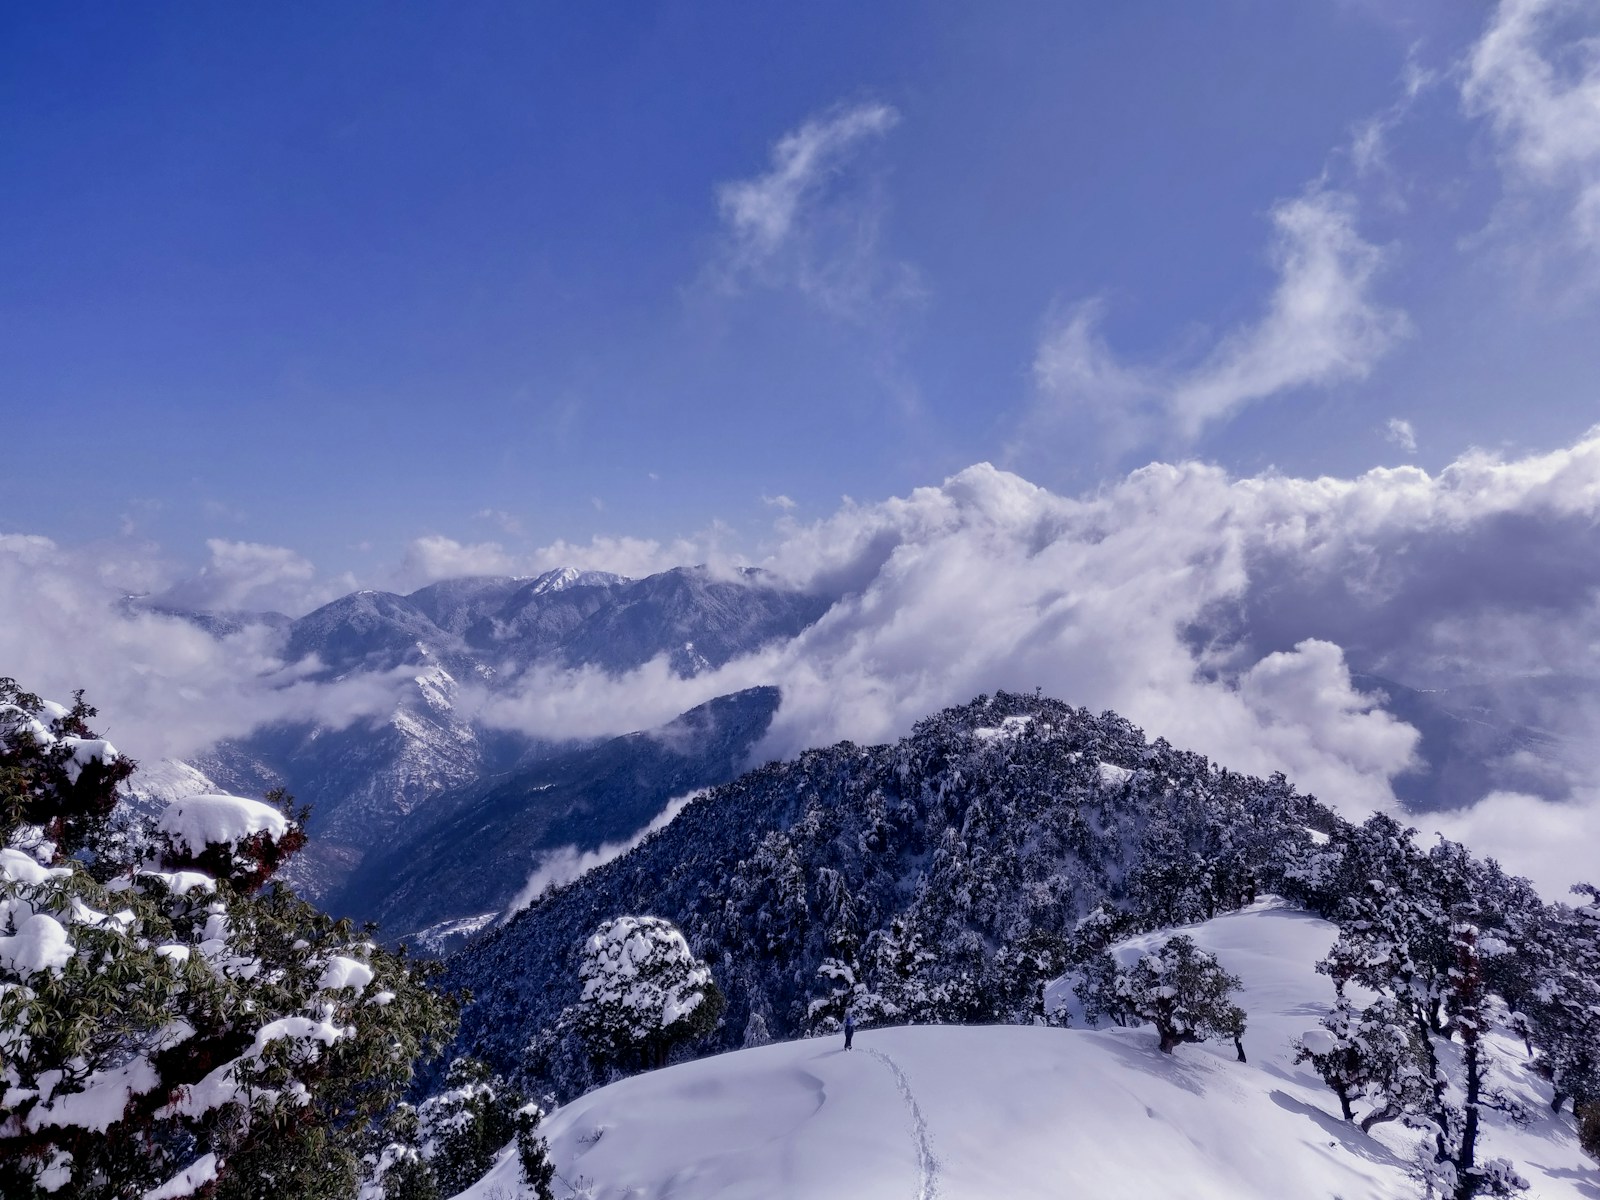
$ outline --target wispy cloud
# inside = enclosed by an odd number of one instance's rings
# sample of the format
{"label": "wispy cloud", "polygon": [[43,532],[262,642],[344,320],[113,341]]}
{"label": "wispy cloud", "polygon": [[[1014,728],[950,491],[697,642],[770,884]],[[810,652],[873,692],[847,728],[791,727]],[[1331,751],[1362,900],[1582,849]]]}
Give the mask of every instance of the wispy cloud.
{"label": "wispy cloud", "polygon": [[1592,253],[1600,253],[1600,10],[1580,0],[1502,0],[1467,59],[1460,93],[1467,113],[1486,119],[1494,133],[1508,187],[1514,198],[1525,200],[1542,195],[1553,199],[1563,212],[1568,240]]}
{"label": "wispy cloud", "polygon": [[1387,420],[1384,430],[1386,440],[1408,453],[1414,453],[1417,449],[1417,442],[1414,427],[1408,419],[1394,417]]}
{"label": "wispy cloud", "polygon": [[541,854],[523,887],[507,905],[500,923],[505,923],[549,889],[566,884],[632,850],[647,837],[669,825],[689,803],[705,794],[703,790],[693,792],[671,799],[649,823],[630,837],[618,842],[606,843],[591,851],[583,851],[576,845],[562,846]]}
{"label": "wispy cloud", "polygon": [[474,514],[475,519],[492,523],[505,533],[512,536],[520,536],[523,532],[523,526],[521,520],[513,514],[501,509],[484,508]]}
{"label": "wispy cloud", "polygon": [[898,112],[888,104],[870,102],[836,108],[808,120],[773,144],[768,170],[750,178],[723,183],[715,190],[725,240],[713,274],[725,288],[736,291],[750,284],[796,289],[818,308],[836,318],[867,324],[883,306],[906,302],[922,292],[916,271],[907,264],[888,260],[880,249],[885,202],[870,176],[864,180],[852,170],[867,146],[883,138],[901,120]]}
{"label": "wispy cloud", "polygon": [[1251,403],[1294,390],[1362,379],[1411,327],[1404,312],[1381,305],[1372,296],[1373,284],[1384,262],[1384,251],[1362,238],[1355,225],[1355,202],[1349,194],[1317,187],[1272,209],[1274,236],[1270,253],[1278,280],[1262,316],[1222,337],[1202,360],[1186,369],[1122,363],[1098,331],[1104,303],[1097,300],[1074,306],[1049,324],[1036,351],[1033,370],[1038,398],[1035,419],[1087,412],[1110,426],[1114,442],[1138,442],[1169,431],[1186,440]]}

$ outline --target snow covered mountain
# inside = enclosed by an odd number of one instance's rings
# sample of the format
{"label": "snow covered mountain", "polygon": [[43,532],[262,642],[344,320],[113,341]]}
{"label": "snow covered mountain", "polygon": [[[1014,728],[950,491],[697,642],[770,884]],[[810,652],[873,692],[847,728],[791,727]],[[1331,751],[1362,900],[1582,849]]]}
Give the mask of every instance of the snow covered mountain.
{"label": "snow covered mountain", "polygon": [[[623,672],[665,655],[672,670],[686,678],[798,633],[826,610],[828,600],[783,587],[753,569],[725,577],[700,568],[679,568],[640,580],[567,567],[529,579],[482,577],[442,581],[405,596],[370,590],[347,595],[293,621],[274,614],[253,614],[251,622],[277,632],[285,660],[312,664],[311,678],[330,679],[389,673],[407,675],[396,706],[381,719],[335,728],[308,722],[269,726],[244,739],[221,743],[189,765],[215,785],[247,796],[281,786],[312,807],[311,844],[286,875],[304,895],[321,901],[342,885],[371,849],[388,845],[431,799],[572,747],[486,729],[457,710],[461,688],[467,683],[491,689],[533,663]],[[246,614],[176,613],[220,636],[239,630]]]}
{"label": "snow covered mountain", "polygon": [[[1339,1119],[1338,1102],[1306,1064],[1296,1064],[1292,1044],[1332,1000],[1332,986],[1313,966],[1335,940],[1334,926],[1270,898],[1184,930],[1241,979],[1249,1063],[1236,1062],[1232,1046],[1204,1044],[1162,1055],[1150,1029],[921,1026],[862,1030],[848,1054],[834,1035],[740,1050],[630,1078],[587,1094],[558,1110],[545,1124],[559,1181],[556,1194],[688,1200],[746,1197],[979,1200],[1090,1196],[1112,1200],[1170,1197],[1188,1200],[1387,1200],[1422,1195],[1415,1171],[1424,1135],[1390,1123],[1367,1134]],[[1490,1113],[1483,1152],[1515,1162],[1540,1200],[1578,1200],[1598,1194],[1597,1166],[1577,1146],[1569,1119],[1549,1114],[1550,1086],[1530,1070],[1522,1043],[1497,1035],[1494,1049],[1506,1064],[1507,1089],[1533,1116],[1521,1127]],[[524,1196],[512,1149],[461,1200]],[[1137,957],[1162,935],[1146,935],[1114,947],[1121,957]]]}
{"label": "snow covered mountain", "polygon": [[1155,740],[1114,714],[1093,715],[1047,698],[1002,693],[933,715],[897,744],[864,748],[844,743],[759,768],[689,804],[671,824],[634,850],[540,900],[451,959],[446,984],[473,992],[458,1041],[461,1049],[566,1097],[584,1091],[598,1079],[557,1045],[544,1057],[526,1051],[578,996],[577,953],[598,923],[622,913],[651,913],[676,923],[707,962],[727,964],[718,979],[729,1006],[712,1048],[737,1048],[754,1016],[777,1038],[801,1036],[830,1008],[844,1010],[839,980],[864,987],[881,1008],[921,1022],[1029,1021],[1040,1014],[1040,987],[1067,962],[1076,921],[1104,901],[1144,929],[1194,920],[1244,903],[1315,843],[1311,828],[1333,829],[1334,814],[1281,779],[1251,779]]}
{"label": "snow covered mountain", "polygon": [[434,926],[499,915],[525,887],[540,864],[552,870],[563,855],[592,862],[651,823],[674,798],[733,779],[768,726],[780,700],[776,688],[757,688],[707,702],[658,730],[629,735],[545,758],[528,767],[467,785],[432,799],[417,821],[398,830],[392,843],[370,853],[326,906],[334,913],[379,921],[391,942]]}

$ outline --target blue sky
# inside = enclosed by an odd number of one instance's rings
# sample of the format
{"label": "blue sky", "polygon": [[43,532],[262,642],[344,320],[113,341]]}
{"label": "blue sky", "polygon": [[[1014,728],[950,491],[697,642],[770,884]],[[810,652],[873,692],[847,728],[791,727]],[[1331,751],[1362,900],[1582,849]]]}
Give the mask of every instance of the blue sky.
{"label": "blue sky", "polygon": [[12,6],[0,23],[0,366],[10,531],[76,545],[117,543],[198,565],[210,539],[288,547],[327,573],[381,581],[420,536],[524,550],[607,535],[760,545],[777,517],[825,518],[845,495],[877,502],[988,459],[1065,495],[1096,489],[1150,459],[1200,458],[1238,474],[1346,475],[1408,460],[1435,471],[1475,445],[1512,455],[1569,444],[1597,420],[1600,106],[1593,58],[1573,57],[1585,12],[1553,0],[1481,4],[1227,1],[1209,5],[670,5]]}

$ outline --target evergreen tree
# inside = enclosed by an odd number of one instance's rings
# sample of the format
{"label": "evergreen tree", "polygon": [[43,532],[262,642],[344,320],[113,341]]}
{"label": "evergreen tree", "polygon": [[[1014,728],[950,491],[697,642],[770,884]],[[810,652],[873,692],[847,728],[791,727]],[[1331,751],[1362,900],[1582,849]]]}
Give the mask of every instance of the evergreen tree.
{"label": "evergreen tree", "polygon": [[1242,985],[1240,980],[1222,968],[1215,956],[1200,949],[1188,935],[1177,935],[1167,940],[1158,951],[1142,956],[1132,967],[1117,972],[1115,991],[1127,1011],[1156,1027],[1162,1052],[1171,1053],[1181,1043],[1195,1043],[1219,1036],[1232,1038],[1239,1048],[1245,1025],[1245,1013],[1231,1001],[1231,994]]}
{"label": "evergreen tree", "polygon": [[1425,1111],[1431,1094],[1414,1028],[1386,997],[1359,1011],[1341,991],[1334,1008],[1322,1018],[1321,1028],[1304,1034],[1297,1044],[1296,1062],[1309,1062],[1339,1099],[1343,1119],[1356,1122],[1355,1103],[1368,1106],[1358,1125],[1366,1133],[1378,1124]]}
{"label": "evergreen tree", "polygon": [[595,1059],[622,1065],[663,1066],[674,1047],[704,1036],[715,1027],[726,1003],[707,966],[692,953],[682,933],[668,921],[652,916],[621,916],[605,922],[585,943],[580,971],[584,991],[574,1013],[575,1027]]}

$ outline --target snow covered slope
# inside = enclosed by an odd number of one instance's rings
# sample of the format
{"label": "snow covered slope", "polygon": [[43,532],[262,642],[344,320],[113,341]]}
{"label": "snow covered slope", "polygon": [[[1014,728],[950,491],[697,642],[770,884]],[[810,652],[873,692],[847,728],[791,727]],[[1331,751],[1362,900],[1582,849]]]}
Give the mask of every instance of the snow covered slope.
{"label": "snow covered slope", "polygon": [[[1415,1135],[1388,1125],[1369,1137],[1339,1120],[1337,1102],[1314,1075],[1292,1063],[1291,1039],[1314,1025],[1332,990],[1313,968],[1335,938],[1332,925],[1269,901],[1186,930],[1244,980],[1249,1064],[1235,1062],[1232,1046],[1185,1046],[1169,1057],[1158,1052],[1152,1030],[1015,1027],[913,1027],[863,1031],[848,1054],[835,1037],[739,1051],[646,1074],[596,1091],[555,1112],[546,1123],[562,1198],[587,1183],[594,1198],[709,1200],[714,1197],[993,1198],[1089,1196],[1197,1200],[1388,1200],[1421,1195],[1410,1174]],[[1484,1150],[1511,1159],[1532,1184],[1530,1197],[1600,1197],[1600,1172],[1578,1149],[1569,1117],[1550,1117],[1547,1088],[1522,1068],[1515,1046],[1501,1045],[1509,1084],[1536,1113],[1524,1131],[1491,1123]],[[510,1153],[461,1200],[521,1196],[516,1158]]]}

